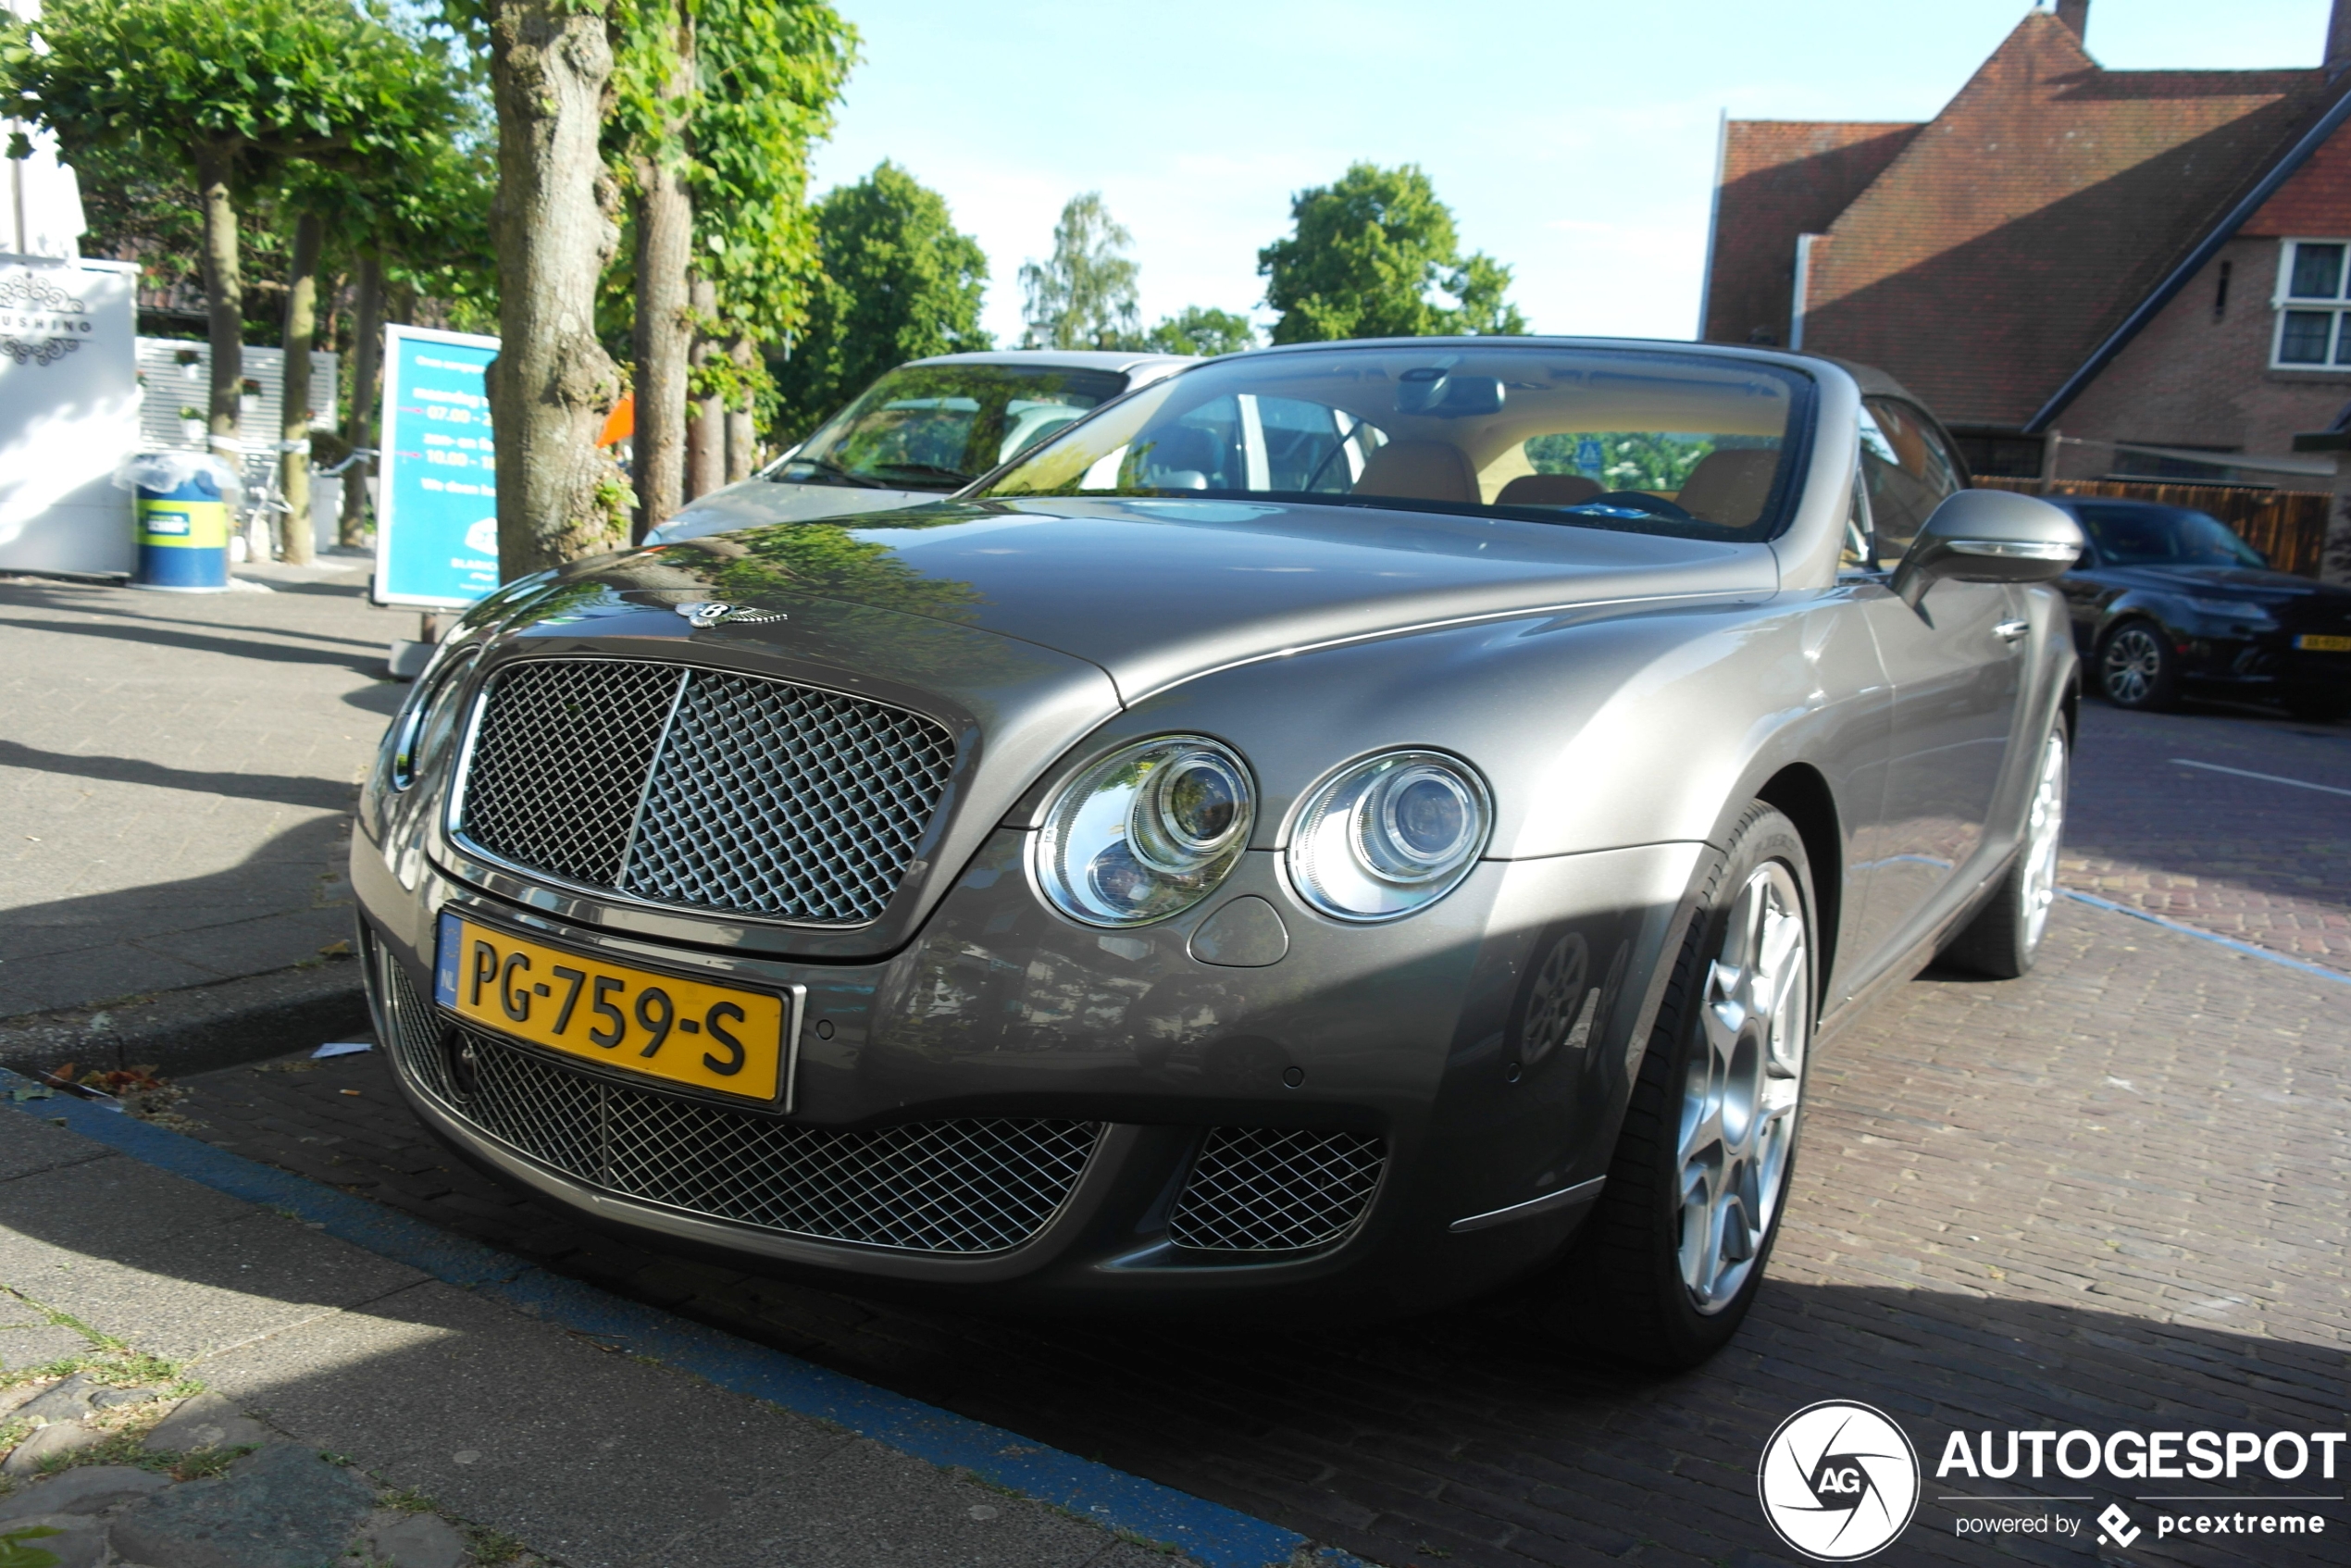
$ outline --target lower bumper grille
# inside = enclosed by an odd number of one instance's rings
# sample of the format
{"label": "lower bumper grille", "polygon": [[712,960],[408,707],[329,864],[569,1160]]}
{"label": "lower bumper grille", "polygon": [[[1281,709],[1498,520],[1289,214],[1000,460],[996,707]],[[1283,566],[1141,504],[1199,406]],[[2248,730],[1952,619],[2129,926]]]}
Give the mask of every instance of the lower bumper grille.
{"label": "lower bumper grille", "polygon": [[1263,1252],[1301,1251],[1328,1245],[1344,1238],[1362,1217],[1378,1185],[1386,1161],[1383,1140],[1347,1133],[1230,1127],[1212,1129],[1169,1222],[1169,1236],[1177,1248],[1206,1251]]}
{"label": "lower bumper grille", "polygon": [[[460,1120],[579,1180],[611,1191],[721,1220],[807,1238],[937,1253],[969,1254],[1004,1251],[1035,1236],[1066,1201],[1101,1134],[1100,1123],[1041,1119],[959,1119],[843,1133],[640,1089],[561,1065],[479,1031],[448,1023],[421,1003],[399,964],[386,955],[384,964],[397,1064],[405,1076]],[[471,1049],[464,1086],[452,1064],[451,1046]]]}

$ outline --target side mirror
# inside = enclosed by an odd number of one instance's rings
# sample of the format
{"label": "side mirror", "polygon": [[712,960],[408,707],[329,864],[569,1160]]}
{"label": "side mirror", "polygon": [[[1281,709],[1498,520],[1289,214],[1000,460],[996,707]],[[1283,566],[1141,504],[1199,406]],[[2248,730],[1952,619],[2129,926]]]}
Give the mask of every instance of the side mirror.
{"label": "side mirror", "polygon": [[2085,544],[2080,528],[2069,514],[2037,498],[1997,490],[1966,490],[1947,497],[1928,518],[1896,571],[1891,585],[1897,594],[1915,608],[1936,579],[2022,584],[2053,580],[2071,569]]}

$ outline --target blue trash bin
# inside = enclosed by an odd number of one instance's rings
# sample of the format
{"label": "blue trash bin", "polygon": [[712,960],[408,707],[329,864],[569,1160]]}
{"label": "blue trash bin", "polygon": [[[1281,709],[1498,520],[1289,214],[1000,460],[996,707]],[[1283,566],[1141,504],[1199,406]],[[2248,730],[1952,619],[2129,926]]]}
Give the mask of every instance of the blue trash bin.
{"label": "blue trash bin", "polygon": [[178,452],[141,458],[135,467],[138,558],[131,587],[166,591],[217,592],[228,591],[230,516],[216,460]]}

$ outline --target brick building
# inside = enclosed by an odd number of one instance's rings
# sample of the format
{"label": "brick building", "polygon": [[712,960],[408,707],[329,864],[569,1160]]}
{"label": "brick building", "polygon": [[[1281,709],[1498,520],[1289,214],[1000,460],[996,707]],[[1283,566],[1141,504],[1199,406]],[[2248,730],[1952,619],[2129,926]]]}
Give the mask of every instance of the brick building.
{"label": "brick building", "polygon": [[2331,428],[2351,402],[2351,0],[2334,0],[2322,67],[2304,69],[2110,71],[2083,47],[2089,0],[2059,0],[2028,14],[1935,118],[1924,124],[1728,121],[1717,177],[1702,319],[1707,341],[1784,343],[1884,367],[1932,403],[1985,474],[2153,477],[2326,489],[2331,460],[2292,456],[2294,434]]}

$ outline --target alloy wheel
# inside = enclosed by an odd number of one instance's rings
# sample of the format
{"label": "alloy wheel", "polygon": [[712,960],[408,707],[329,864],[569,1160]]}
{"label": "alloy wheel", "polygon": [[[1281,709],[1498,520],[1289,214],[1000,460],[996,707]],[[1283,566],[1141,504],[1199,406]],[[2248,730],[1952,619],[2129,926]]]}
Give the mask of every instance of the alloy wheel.
{"label": "alloy wheel", "polygon": [[1685,1082],[1678,1148],[1679,1269],[1692,1305],[1701,1315],[1722,1312],[1737,1298],[1770,1237],[1793,1156],[1811,1011],[1809,944],[1802,897],[1787,865],[1773,860],[1753,871],[1731,906],[1721,952],[1707,970],[1698,1039],[1692,1050]]}
{"label": "alloy wheel", "polygon": [[2053,730],[2045,744],[2039,773],[2027,821],[2023,849],[2021,890],[2025,954],[2037,951],[2057,890],[2059,852],[2067,796],[2068,760],[2065,736],[2061,728]]}
{"label": "alloy wheel", "polygon": [[2163,653],[2154,633],[2144,626],[2126,626],[2109,638],[2104,656],[2102,672],[2106,694],[2117,703],[2128,707],[2143,704],[2151,695],[2161,674]]}

